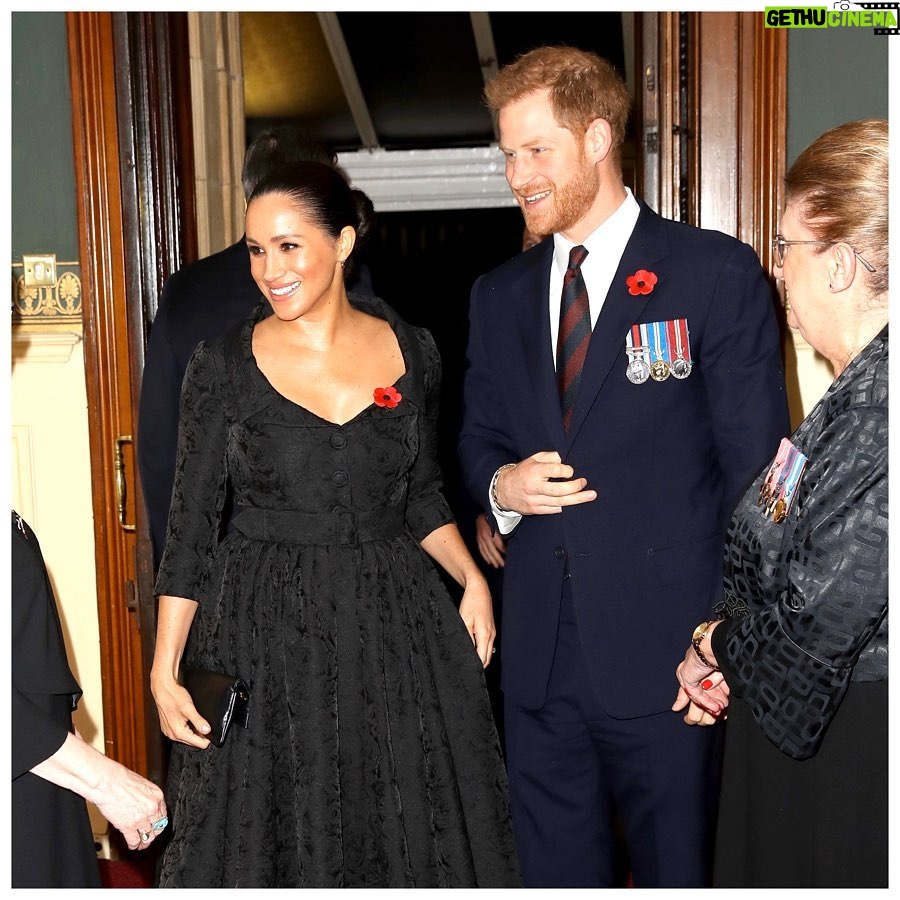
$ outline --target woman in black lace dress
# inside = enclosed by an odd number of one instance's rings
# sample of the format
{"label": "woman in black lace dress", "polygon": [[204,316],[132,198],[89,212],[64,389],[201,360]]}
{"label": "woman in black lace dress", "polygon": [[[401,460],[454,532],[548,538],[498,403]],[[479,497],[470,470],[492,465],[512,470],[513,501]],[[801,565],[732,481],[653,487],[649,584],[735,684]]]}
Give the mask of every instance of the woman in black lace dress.
{"label": "woman in black lace dress", "polygon": [[[483,679],[495,636],[488,586],[464,546],[442,494],[434,442],[441,360],[429,332],[407,325],[382,301],[346,294],[344,279],[371,221],[371,203],[328,166],[302,162],[264,179],[249,199],[246,226],[251,269],[265,300],[256,315],[223,339],[198,346],[184,382],[176,480],[157,590],[160,596],[157,647],[150,680],[164,733],[175,741],[168,784],[173,833],[162,864],[160,886],[420,887],[517,885],[519,879],[508,817],[505,772]],[[181,663],[238,675],[252,684],[248,727],[233,729],[220,749],[203,737],[209,728],[176,678]],[[445,590],[432,559],[464,588],[459,610]],[[235,504],[228,535],[219,541],[219,519],[226,490]]]}
{"label": "woman in black lace dress", "polygon": [[725,619],[700,625],[677,673],[681,687],[675,709],[688,707],[687,722],[708,725],[728,709],[714,883],[720,886],[769,887],[887,887],[888,327],[888,122],[865,119],[827,131],[799,156],[786,177],[786,208],[772,249],[784,284],[788,323],[832,364],[836,380],[744,496],[732,519],[725,552]]}

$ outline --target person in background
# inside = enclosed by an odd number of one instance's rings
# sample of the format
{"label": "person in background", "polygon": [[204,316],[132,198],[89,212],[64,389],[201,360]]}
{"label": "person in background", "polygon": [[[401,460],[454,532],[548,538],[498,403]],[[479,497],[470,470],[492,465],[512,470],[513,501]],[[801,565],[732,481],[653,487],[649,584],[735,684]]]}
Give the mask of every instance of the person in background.
{"label": "person in background", "polygon": [[721,545],[733,503],[784,433],[788,419],[773,293],[753,249],[730,236],[664,220],[635,198],[623,182],[620,155],[630,108],[627,87],[609,64],[594,54],[567,47],[541,47],[524,55],[497,74],[485,89],[489,105],[497,115],[508,181],[531,231],[551,238],[482,276],[472,289],[460,459],[468,485],[508,541],[503,576],[502,645],[506,748],[514,829],[526,886],[615,886],[619,873],[617,820],[621,822],[636,887],[698,887],[709,883],[719,742],[712,729],[688,729],[672,710],[672,665],[684,652],[679,635],[711,613],[722,591]]}
{"label": "person in background", "polygon": [[[264,301],[250,271],[245,237],[224,250],[185,266],[167,279],[149,335],[140,394],[137,439],[138,468],[148,514],[155,569],[159,565],[165,542],[165,530],[172,493],[175,465],[180,391],[188,362],[198,343],[226,333]],[[334,166],[337,161],[334,154],[299,128],[284,127],[265,130],[247,148],[242,169],[242,188],[247,199],[260,179],[281,165],[295,161],[315,161]],[[367,267],[362,265],[351,288],[371,295],[372,291]]]}
{"label": "person in background", "polygon": [[[505,564],[506,539],[494,526],[491,516],[480,509],[474,520],[474,541],[480,558],[484,564],[482,568],[487,578],[494,604],[494,614],[498,632],[497,643],[501,643],[502,617],[502,571]],[[500,686],[502,674],[502,655],[498,654],[497,658],[486,674],[486,678],[491,699],[494,716],[501,739],[505,741],[503,722],[503,700]],[[528,225],[524,223],[522,237],[522,253],[539,244],[543,237],[530,231]]]}
{"label": "person in background", "polygon": [[[486,581],[466,549],[442,492],[435,440],[441,359],[429,331],[408,325],[382,300],[346,291],[357,254],[374,224],[372,203],[328,165],[307,162],[281,168],[258,183],[247,204],[246,235],[250,267],[267,304],[224,337],[199,345],[185,374],[175,484],[166,546],[157,582],[158,630],[150,683],[163,731],[174,742],[169,781],[174,828],[161,865],[160,887],[505,887],[519,884],[502,757],[483,678],[496,635]],[[250,683],[250,718],[217,749],[204,736],[210,728],[176,678],[181,663],[237,675]],[[227,483],[237,501],[230,529],[221,541],[219,523]],[[463,591],[458,610],[433,564],[441,566]]]}
{"label": "person in background", "polygon": [[167,810],[162,791],[157,786],[103,754],[84,741],[72,724],[72,714],[82,693],[69,667],[55,598],[36,534],[17,512],[13,511],[11,560],[12,654],[12,692],[11,887],[101,887],[101,879],[86,801],[90,801],[123,836],[130,849],[146,849],[167,826]]}
{"label": "person in background", "polygon": [[689,724],[710,725],[727,714],[723,779],[716,846],[715,884],[725,887],[888,887],[888,368],[889,253],[888,242],[888,122],[871,119],[847,123],[826,132],[801,153],[786,176],[785,208],[773,246],[777,273],[783,281],[788,324],[831,363],[835,378],[830,388],[744,494],[732,518],[725,547],[724,602],[716,619],[700,623],[676,673],[680,686],[674,709],[683,710]]}

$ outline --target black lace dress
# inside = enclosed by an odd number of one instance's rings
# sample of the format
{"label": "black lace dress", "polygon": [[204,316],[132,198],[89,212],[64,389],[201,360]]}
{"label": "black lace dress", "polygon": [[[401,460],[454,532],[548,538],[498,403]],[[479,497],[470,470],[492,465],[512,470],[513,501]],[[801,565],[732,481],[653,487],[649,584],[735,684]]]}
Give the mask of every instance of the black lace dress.
{"label": "black lace dress", "polygon": [[[440,375],[440,358],[429,332],[408,326],[383,302],[350,295],[353,305],[389,321],[396,333],[407,370],[394,386],[401,396],[396,406],[370,406],[339,427],[278,395],[257,367],[251,349],[252,328],[264,310],[222,340],[198,347],[185,378],[175,487],[157,592],[199,601],[183,662],[240,675],[252,685],[249,726],[233,730],[222,749],[174,746],[167,792],[173,831],[162,863],[160,886],[432,887],[509,886],[520,883],[508,813],[505,771],[479,660],[451,598],[418,541],[452,519],[442,493],[435,448],[436,401]],[[217,528],[228,481],[234,493],[235,513],[227,535],[219,542]]]}

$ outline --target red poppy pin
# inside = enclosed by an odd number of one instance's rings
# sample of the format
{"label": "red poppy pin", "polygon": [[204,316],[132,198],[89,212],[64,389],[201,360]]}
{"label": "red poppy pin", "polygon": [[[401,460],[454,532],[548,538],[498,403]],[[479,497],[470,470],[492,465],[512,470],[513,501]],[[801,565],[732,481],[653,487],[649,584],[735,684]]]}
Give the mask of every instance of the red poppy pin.
{"label": "red poppy pin", "polygon": [[396,407],[402,399],[402,396],[394,386],[383,388],[376,388],[374,392],[374,402],[377,406],[392,409]]}
{"label": "red poppy pin", "polygon": [[633,274],[627,277],[626,282],[629,292],[633,296],[646,295],[651,293],[658,280],[657,276],[652,272],[644,269],[640,269]]}

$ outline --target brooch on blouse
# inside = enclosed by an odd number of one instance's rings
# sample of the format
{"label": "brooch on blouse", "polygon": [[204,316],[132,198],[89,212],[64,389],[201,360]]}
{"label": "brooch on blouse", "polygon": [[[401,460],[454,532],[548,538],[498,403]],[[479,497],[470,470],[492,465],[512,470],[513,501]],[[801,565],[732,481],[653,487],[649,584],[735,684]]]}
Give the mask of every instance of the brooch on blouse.
{"label": "brooch on blouse", "polygon": [[797,486],[808,458],[790,442],[789,438],[783,438],[775,457],[769,468],[761,486],[757,503],[762,507],[764,516],[771,515],[774,522],[778,525],[785,519],[795,495]]}

